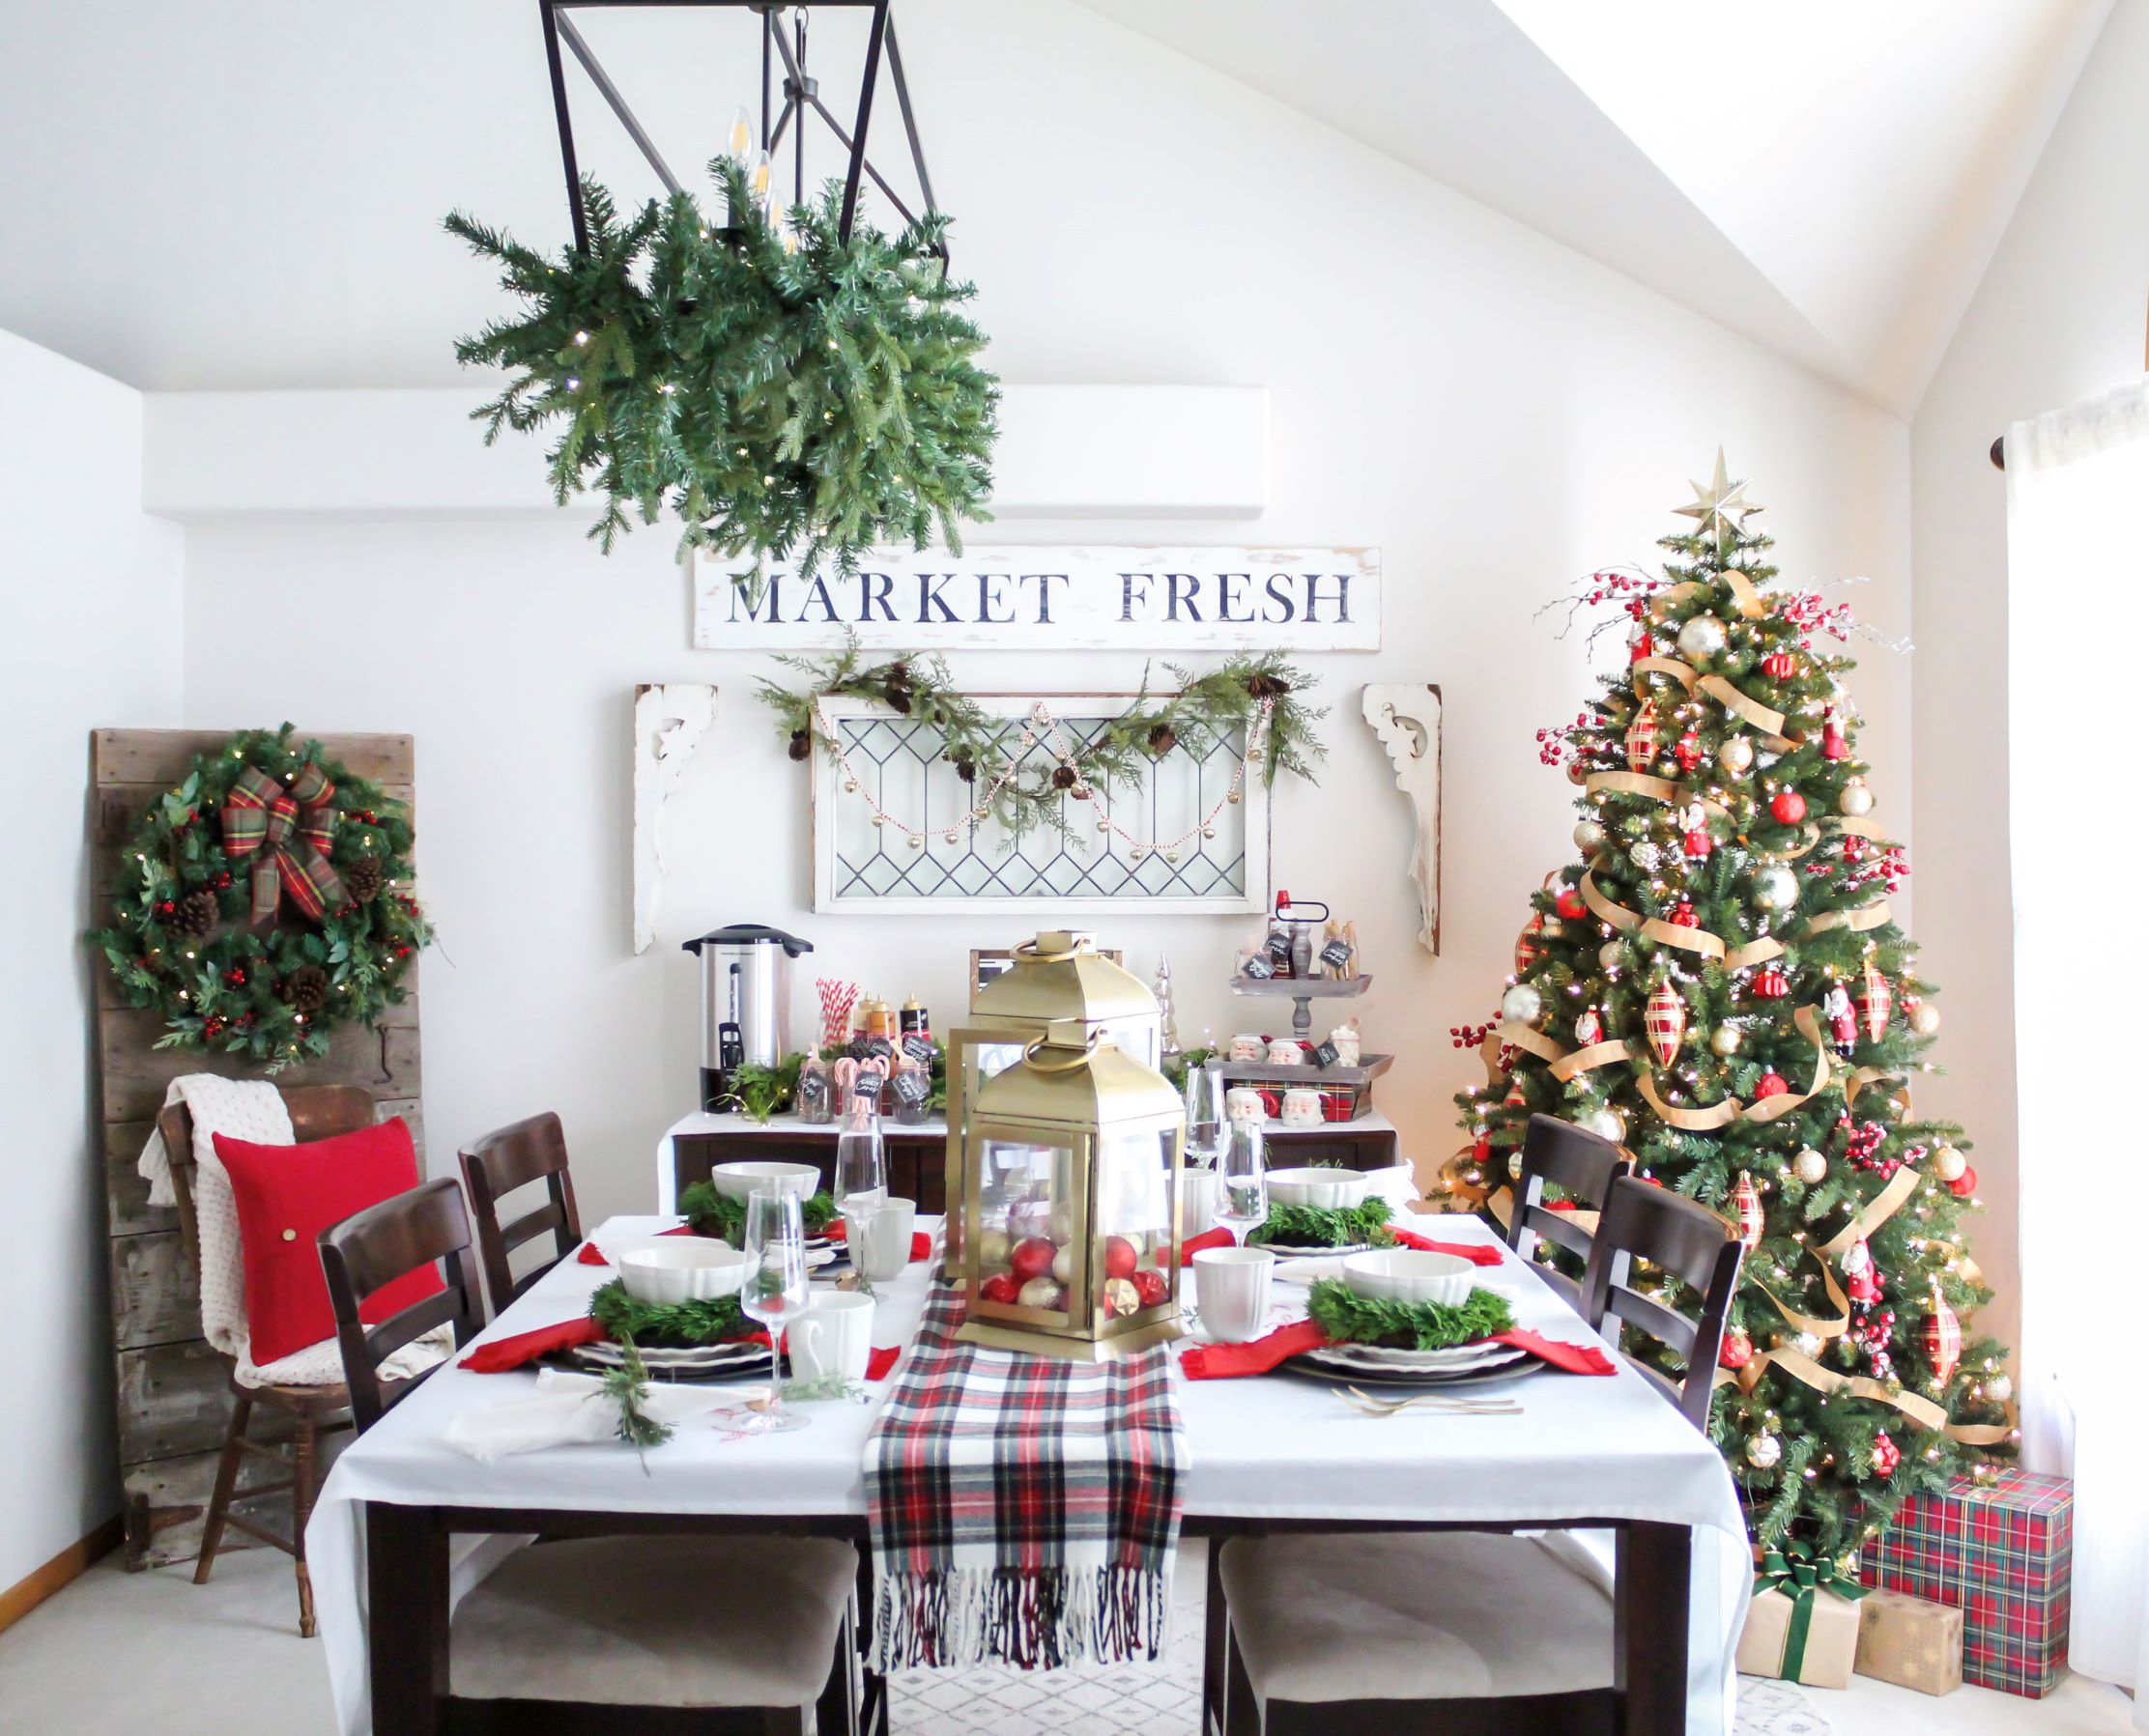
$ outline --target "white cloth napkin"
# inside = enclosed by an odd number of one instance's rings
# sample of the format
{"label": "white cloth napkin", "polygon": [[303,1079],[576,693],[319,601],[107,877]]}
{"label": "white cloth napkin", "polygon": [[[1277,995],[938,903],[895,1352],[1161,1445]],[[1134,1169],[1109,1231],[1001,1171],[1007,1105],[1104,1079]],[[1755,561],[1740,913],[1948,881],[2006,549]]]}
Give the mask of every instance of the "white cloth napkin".
{"label": "white cloth napkin", "polygon": [[[603,1394],[603,1378],[542,1368],[537,1375],[536,1396],[456,1412],[444,1434],[448,1445],[483,1463],[557,1445],[598,1443],[617,1438],[618,1408]],[[649,1417],[673,1427],[738,1400],[737,1392],[651,1381],[643,1408]]]}

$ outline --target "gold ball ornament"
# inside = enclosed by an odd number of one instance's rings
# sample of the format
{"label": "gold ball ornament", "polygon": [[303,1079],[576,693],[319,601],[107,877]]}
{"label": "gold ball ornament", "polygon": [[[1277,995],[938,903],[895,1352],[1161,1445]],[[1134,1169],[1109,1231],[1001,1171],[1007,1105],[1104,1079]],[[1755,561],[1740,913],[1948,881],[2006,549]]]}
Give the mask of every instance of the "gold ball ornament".
{"label": "gold ball ornament", "polygon": [[1701,614],[1689,618],[1679,629],[1677,642],[1680,652],[1690,660],[1701,660],[1713,657],[1721,653],[1727,643],[1727,631],[1724,622],[1712,615]]}
{"label": "gold ball ornament", "polygon": [[1614,1143],[1622,1142],[1626,1131],[1624,1118],[1618,1112],[1609,1108],[1600,1108],[1585,1115],[1575,1124],[1586,1130]]}
{"label": "gold ball ornament", "polygon": [[1783,1448],[1780,1438],[1772,1435],[1761,1434],[1750,1438],[1744,1449],[1744,1455],[1748,1463],[1756,1468],[1764,1470],[1772,1468],[1781,1461]]}
{"label": "gold ball ornament", "polygon": [[874,813],[871,822],[874,828],[878,829],[884,827],[886,823],[886,816],[879,813]]}
{"label": "gold ball ornament", "polygon": [[1967,1159],[1961,1151],[1950,1144],[1942,1143],[1934,1149],[1931,1157],[1932,1174],[1942,1182],[1953,1182],[1963,1175],[1967,1167]]}
{"label": "gold ball ornament", "polygon": [[2003,1373],[1994,1376],[1984,1383],[1986,1397],[1997,1403],[2004,1403],[2011,1397],[2014,1389],[2011,1379]]}
{"label": "gold ball ornament", "polygon": [[1940,1011],[1931,1001],[1922,1000],[1905,1014],[1911,1032],[1921,1036],[1931,1036],[1937,1032],[1941,1023]]}
{"label": "gold ball ornament", "polygon": [[1825,1178],[1827,1171],[1827,1160],[1821,1153],[1809,1147],[1800,1151],[1793,1159],[1792,1166],[1793,1173],[1798,1181],[1809,1186],[1818,1184]]}
{"label": "gold ball ornament", "polygon": [[1227,802],[1232,805],[1239,805],[1241,801],[1241,791],[1234,789],[1227,793]]}
{"label": "gold ball ornament", "polygon": [[1530,1025],[1534,1023],[1542,1012],[1542,999],[1538,989],[1528,983],[1517,983],[1506,990],[1500,1005],[1504,1019],[1519,1024]]}
{"label": "gold ball ornament", "polygon": [[1742,775],[1752,767],[1754,760],[1754,749],[1750,741],[1742,735],[1734,735],[1724,741],[1717,751],[1717,762],[1726,772],[1735,776]]}
{"label": "gold ball ornament", "polygon": [[1622,959],[1622,947],[1620,942],[1615,939],[1607,942],[1599,949],[1598,959],[1600,966],[1607,970],[1615,970],[1620,966]]}
{"label": "gold ball ornament", "polygon": [[1717,1026],[1710,1036],[1709,1044],[1711,1051],[1720,1058],[1728,1058],[1737,1053],[1742,1041],[1742,1036],[1737,1027],[1727,1024]]}
{"label": "gold ball ornament", "polygon": [[1797,877],[1791,870],[1779,865],[1769,865],[1756,872],[1752,881],[1752,899],[1757,907],[1765,911],[1783,911],[1791,909],[1797,902],[1799,888]]}
{"label": "gold ball ornament", "polygon": [[1595,820],[1585,819],[1574,827],[1572,837],[1577,847],[1586,852],[1593,852],[1603,844],[1606,837],[1605,827]]}
{"label": "gold ball ornament", "polygon": [[1838,798],[1838,810],[1847,816],[1862,816],[1870,812],[1875,804],[1875,799],[1863,777],[1853,776],[1848,782]]}

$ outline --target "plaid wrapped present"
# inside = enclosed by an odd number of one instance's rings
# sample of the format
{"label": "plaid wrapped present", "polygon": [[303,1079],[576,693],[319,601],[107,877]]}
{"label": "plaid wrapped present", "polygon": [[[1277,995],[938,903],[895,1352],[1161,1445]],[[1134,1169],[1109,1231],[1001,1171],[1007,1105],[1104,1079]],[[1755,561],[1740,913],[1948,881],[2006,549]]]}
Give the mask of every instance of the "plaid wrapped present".
{"label": "plaid wrapped present", "polygon": [[1943,1495],[1914,1495],[1865,1551],[1860,1576],[1866,1584],[1962,1608],[1964,1616],[1963,1681],[2033,1698],[2050,1693],[2066,1672],[2071,1598],[2073,1488],[2070,1480],[2006,1467],[1990,1485],[1960,1478]]}
{"label": "plaid wrapped present", "polygon": [[864,1467],[874,1559],[874,1667],[881,1672],[1000,1663],[1030,1668],[1158,1659],[1165,1644],[1187,1450],[1162,1345],[1110,1364],[1093,1365],[959,1343],[962,1300],[940,1284],[931,1296],[917,1339],[865,1447]]}

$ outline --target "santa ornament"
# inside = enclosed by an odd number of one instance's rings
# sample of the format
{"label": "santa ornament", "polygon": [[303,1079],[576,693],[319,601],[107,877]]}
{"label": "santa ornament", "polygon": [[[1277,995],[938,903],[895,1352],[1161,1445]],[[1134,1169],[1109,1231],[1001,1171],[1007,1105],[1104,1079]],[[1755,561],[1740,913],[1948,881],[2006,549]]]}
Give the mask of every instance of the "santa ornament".
{"label": "santa ornament", "polygon": [[1857,1025],[1850,998],[1840,982],[1831,985],[1821,1002],[1821,1011],[1828,1024],[1833,1042],[1840,1057],[1848,1058],[1854,1046]]}
{"label": "santa ornament", "polygon": [[1645,1014],[1645,1033],[1649,1047],[1660,1067],[1669,1067],[1678,1054],[1687,1028],[1688,1016],[1684,1000],[1667,980],[1658,982],[1652,989],[1647,1003]]}
{"label": "santa ornament", "polygon": [[1602,1039],[1602,1024],[1600,1014],[1594,1007],[1587,1007],[1576,1019],[1574,1030],[1576,1044],[1581,1047],[1593,1046]]}
{"label": "santa ornament", "polygon": [[1865,964],[1856,997],[1857,1013],[1870,1041],[1878,1042],[1885,1033],[1893,1006],[1893,991],[1884,977],[1870,960]]}
{"label": "santa ornament", "polygon": [[1932,1310],[1925,1326],[1925,1347],[1933,1368],[1935,1386],[1944,1391],[1962,1360],[1962,1330],[1959,1319],[1943,1297],[1935,1280],[1931,1291]]}
{"label": "santa ornament", "polygon": [[1879,1275],[1865,1238],[1861,1237],[1846,1252],[1843,1259],[1846,1295],[1851,1302],[1869,1306],[1879,1301],[1883,1295]]}
{"label": "santa ornament", "polygon": [[1646,700],[1625,733],[1624,741],[1629,769],[1638,773],[1648,770],[1654,757],[1660,739],[1656,710],[1653,700]]}
{"label": "santa ornament", "polygon": [[1734,1217],[1739,1239],[1744,1247],[1750,1252],[1759,1246],[1764,1228],[1764,1213],[1760,1194],[1748,1172],[1741,1171],[1732,1191],[1731,1200]]}
{"label": "santa ornament", "polygon": [[1873,1448],[1872,1462],[1875,1474],[1881,1477],[1891,1477],[1901,1463],[1901,1450],[1890,1438],[1884,1431],[1877,1434]]}
{"label": "santa ornament", "polygon": [[1848,757],[1848,743],[1843,726],[1831,707],[1823,722],[1820,752],[1824,759],[1839,761]]}

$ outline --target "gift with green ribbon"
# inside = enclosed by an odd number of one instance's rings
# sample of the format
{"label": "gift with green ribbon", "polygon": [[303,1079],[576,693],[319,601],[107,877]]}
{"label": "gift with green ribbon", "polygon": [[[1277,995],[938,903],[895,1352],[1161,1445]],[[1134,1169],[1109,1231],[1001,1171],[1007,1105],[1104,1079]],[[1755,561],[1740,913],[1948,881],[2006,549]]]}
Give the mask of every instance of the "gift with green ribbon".
{"label": "gift with green ribbon", "polygon": [[1794,1550],[1769,1549],[1754,1583],[1754,1601],[1737,1665],[1742,1671],[1821,1686],[1848,1686],[1855,1656],[1858,1631],[1855,1604],[1867,1594],[1856,1579],[1840,1571],[1835,1561]]}

